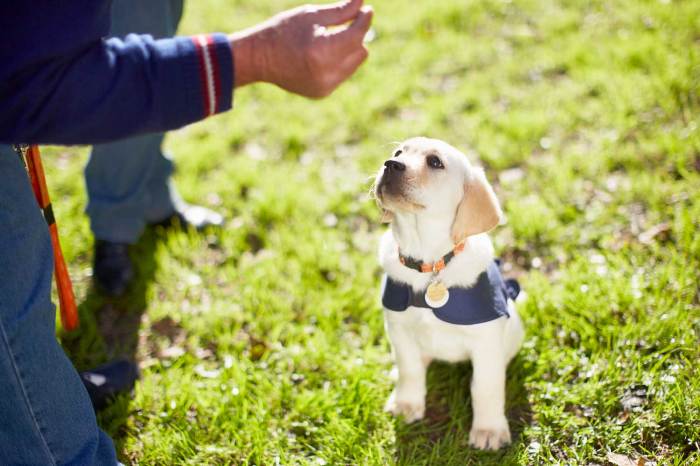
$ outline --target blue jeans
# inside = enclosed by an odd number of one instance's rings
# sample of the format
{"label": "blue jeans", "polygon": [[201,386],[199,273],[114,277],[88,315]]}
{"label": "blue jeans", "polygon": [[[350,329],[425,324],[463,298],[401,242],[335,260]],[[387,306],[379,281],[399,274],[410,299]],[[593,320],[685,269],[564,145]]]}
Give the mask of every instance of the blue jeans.
{"label": "blue jeans", "polygon": [[[88,163],[85,169],[85,176],[88,195],[87,213],[90,219],[91,228],[96,238],[113,242],[136,243],[147,223],[153,223],[169,217],[182,202],[170,180],[174,167],[172,162],[160,149],[165,134],[159,133],[140,136],[111,143],[94,146]],[[112,7],[111,36],[123,36],[129,33],[146,33],[158,37],[173,36],[182,14],[183,0],[114,0]]]}
{"label": "blue jeans", "polygon": [[57,342],[55,335],[55,308],[51,301],[51,285],[53,266],[53,253],[47,226],[41,214],[31,189],[26,172],[17,155],[7,146],[0,146],[0,465],[65,465],[115,465],[116,461],[114,446],[108,436],[98,428],[91,402],[78,374]]}

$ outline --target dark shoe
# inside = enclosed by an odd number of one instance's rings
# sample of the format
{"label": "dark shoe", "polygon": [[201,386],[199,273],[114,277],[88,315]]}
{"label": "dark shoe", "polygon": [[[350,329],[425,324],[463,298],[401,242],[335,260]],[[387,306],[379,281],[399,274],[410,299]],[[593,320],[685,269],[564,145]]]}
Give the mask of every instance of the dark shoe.
{"label": "dark shoe", "polygon": [[100,410],[107,406],[112,399],[119,394],[131,390],[139,376],[138,367],[133,363],[127,360],[117,360],[98,367],[91,370],[79,373],[83,382],[87,390],[95,410]]}
{"label": "dark shoe", "polygon": [[109,295],[115,297],[123,295],[134,276],[133,266],[130,258],[128,254],[128,244],[96,240],[95,244],[93,274],[96,282],[100,289]]}
{"label": "dark shoe", "polygon": [[170,216],[161,221],[153,223],[154,226],[170,227],[171,226],[179,226],[184,229],[193,228],[200,231],[210,227],[221,227],[224,222],[223,215],[202,206],[185,204]]}

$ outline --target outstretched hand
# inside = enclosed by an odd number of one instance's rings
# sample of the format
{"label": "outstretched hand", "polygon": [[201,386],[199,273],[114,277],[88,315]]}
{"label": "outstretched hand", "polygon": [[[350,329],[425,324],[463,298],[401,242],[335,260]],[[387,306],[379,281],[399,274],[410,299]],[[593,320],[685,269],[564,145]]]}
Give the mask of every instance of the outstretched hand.
{"label": "outstretched hand", "polygon": [[281,13],[260,24],[230,36],[234,56],[235,80],[236,87],[259,81],[273,83],[286,90],[311,98],[320,98],[328,95],[353,73],[367,57],[368,53],[362,41],[370,26],[373,12],[370,6],[362,6],[362,0],[348,0],[326,6],[312,5],[301,6]]}

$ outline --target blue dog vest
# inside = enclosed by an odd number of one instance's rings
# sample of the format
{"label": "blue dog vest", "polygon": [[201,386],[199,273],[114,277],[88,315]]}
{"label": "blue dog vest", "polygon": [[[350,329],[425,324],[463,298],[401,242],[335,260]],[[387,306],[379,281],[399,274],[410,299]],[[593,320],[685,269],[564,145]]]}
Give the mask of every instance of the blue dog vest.
{"label": "blue dog vest", "polygon": [[509,317],[507,305],[508,298],[514,300],[520,292],[520,286],[515,279],[504,280],[498,266],[498,262],[495,261],[488,266],[486,271],[482,272],[473,286],[468,288],[458,287],[449,287],[449,299],[444,305],[438,308],[433,308],[426,303],[424,295],[425,291],[414,292],[411,286],[397,282],[385,275],[382,286],[382,303],[386,309],[398,312],[404,311],[411,306],[430,309],[438,319],[448,323],[459,325],[472,325],[487,322],[504,316]]}

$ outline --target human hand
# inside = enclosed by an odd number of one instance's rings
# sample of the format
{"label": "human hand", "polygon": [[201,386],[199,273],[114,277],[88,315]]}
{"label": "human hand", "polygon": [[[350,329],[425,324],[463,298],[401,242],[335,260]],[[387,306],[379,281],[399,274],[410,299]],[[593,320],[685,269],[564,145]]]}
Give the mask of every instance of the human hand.
{"label": "human hand", "polygon": [[[366,59],[368,52],[362,42],[371,23],[373,11],[370,6],[362,6],[363,0],[347,0],[326,6],[306,5],[285,11],[260,24],[230,36],[234,56],[235,78],[235,88],[258,81],[273,83],[288,91],[312,98],[320,98],[328,95],[353,73]],[[350,22],[346,27],[326,29],[330,26],[342,25]]]}

